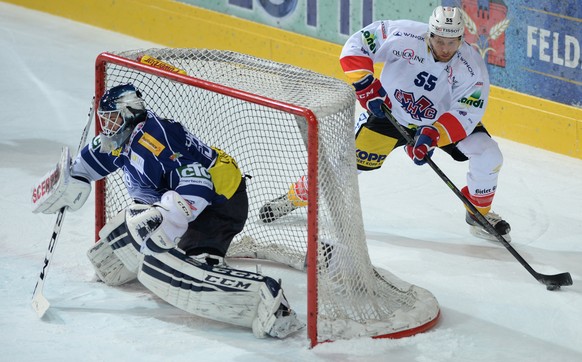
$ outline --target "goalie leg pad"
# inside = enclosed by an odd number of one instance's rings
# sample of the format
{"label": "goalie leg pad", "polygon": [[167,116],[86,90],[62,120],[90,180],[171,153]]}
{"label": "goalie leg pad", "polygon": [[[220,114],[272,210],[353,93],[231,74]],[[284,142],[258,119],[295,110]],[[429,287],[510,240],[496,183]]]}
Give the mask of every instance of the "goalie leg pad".
{"label": "goalie leg pad", "polygon": [[[283,327],[274,327],[278,319],[272,320],[268,316],[273,309],[272,304],[282,302],[283,294],[277,295],[279,298],[275,303],[269,288],[265,286],[272,281],[280,291],[280,286],[272,279],[259,274],[230,268],[223,264],[213,265],[206,264],[207,255],[201,258],[189,257],[178,249],[173,249],[166,253],[145,256],[142,266],[138,273],[138,280],[147,288],[159,297],[170,304],[195,315],[218,321],[255,329],[255,324],[260,332],[260,336],[264,336],[275,330],[280,338],[287,334],[281,331]],[[271,297],[267,298],[271,303],[264,303],[261,294],[260,289],[265,289]],[[258,317],[259,309],[262,316]]]}
{"label": "goalie leg pad", "polygon": [[101,238],[93,247],[88,250],[87,255],[92,264],[99,279],[109,286],[119,286],[136,279],[137,274],[127,269],[121,260],[116,255],[112,247],[105,241]]}
{"label": "goalie leg pad", "polygon": [[268,335],[277,338],[284,338],[293,333],[305,327],[305,324],[297,318],[295,311],[291,310],[288,302],[284,296],[283,291],[279,283],[269,277],[265,277],[265,282],[260,287],[259,292],[261,300],[258,306],[257,313],[252,325],[253,334],[258,338],[264,338]]}
{"label": "goalie leg pad", "polygon": [[100,231],[99,234],[100,239],[105,241],[112,249],[115,255],[123,264],[128,271],[136,274],[143,258],[143,254],[140,253],[140,245],[132,236],[129,232],[126,222],[126,212],[122,211],[110,220],[107,223]]}

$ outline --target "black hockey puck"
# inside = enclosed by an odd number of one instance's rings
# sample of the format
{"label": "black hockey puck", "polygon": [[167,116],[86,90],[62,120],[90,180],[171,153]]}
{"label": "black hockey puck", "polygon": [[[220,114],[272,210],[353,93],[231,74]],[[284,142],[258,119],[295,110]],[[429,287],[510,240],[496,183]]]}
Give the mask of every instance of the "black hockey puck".
{"label": "black hockey puck", "polygon": [[551,284],[547,285],[547,290],[552,291],[559,290],[560,288],[560,286],[556,284]]}

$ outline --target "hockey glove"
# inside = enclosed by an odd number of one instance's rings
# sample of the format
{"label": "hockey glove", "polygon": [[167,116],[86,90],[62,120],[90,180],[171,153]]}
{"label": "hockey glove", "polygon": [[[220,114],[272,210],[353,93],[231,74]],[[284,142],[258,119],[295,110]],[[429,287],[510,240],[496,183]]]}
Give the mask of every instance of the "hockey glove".
{"label": "hockey glove", "polygon": [[71,162],[70,152],[68,147],[64,147],[61,154],[60,162],[33,186],[32,191],[32,213],[43,213],[48,214],[57,213],[61,208],[65,207],[69,210],[74,211],[78,210],[86,201],[91,191],[91,183],[85,178],[72,175],[70,166]]}
{"label": "hockey glove", "polygon": [[379,118],[386,118],[381,108],[382,104],[386,104],[390,110],[393,107],[390,100],[387,96],[386,92],[378,79],[375,79],[371,74],[353,84],[356,92],[357,99],[363,107]]}
{"label": "hockey glove", "polygon": [[422,126],[418,128],[414,138],[414,143],[406,145],[405,149],[410,158],[418,165],[424,165],[427,161],[425,156],[431,156],[436,146],[440,136],[437,129],[432,126]]}
{"label": "hockey glove", "polygon": [[129,230],[133,238],[141,244],[141,252],[146,255],[151,255],[154,253],[161,253],[176,247],[182,235],[186,232],[192,213],[188,203],[176,191],[168,191],[163,194],[160,202],[156,203],[152,206],[139,205],[131,206],[126,210],[126,222]]}

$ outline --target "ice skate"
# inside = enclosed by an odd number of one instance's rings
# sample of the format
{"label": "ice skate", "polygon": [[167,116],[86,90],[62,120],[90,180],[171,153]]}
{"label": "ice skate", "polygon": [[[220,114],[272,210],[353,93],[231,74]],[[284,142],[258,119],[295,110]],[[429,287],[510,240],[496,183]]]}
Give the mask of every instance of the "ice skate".
{"label": "ice skate", "polygon": [[262,222],[266,223],[270,223],[288,214],[298,208],[298,207],[294,205],[292,201],[288,198],[287,193],[275,199],[270,201],[263,205],[259,211],[259,217]]}
{"label": "ice skate", "polygon": [[263,205],[259,211],[259,219],[265,223],[270,223],[280,218],[301,207],[307,206],[307,193],[308,185],[306,176],[302,176],[294,183],[290,187],[287,193],[275,199],[270,201]]}
{"label": "ice skate", "polygon": [[[511,229],[510,225],[497,214],[491,211],[484,215],[484,217],[507,242],[511,241],[510,233]],[[475,236],[484,239],[489,240],[496,241],[498,240],[495,235],[490,234],[485,228],[481,226],[477,219],[469,212],[467,210],[466,215],[466,221],[470,226],[470,232]]]}

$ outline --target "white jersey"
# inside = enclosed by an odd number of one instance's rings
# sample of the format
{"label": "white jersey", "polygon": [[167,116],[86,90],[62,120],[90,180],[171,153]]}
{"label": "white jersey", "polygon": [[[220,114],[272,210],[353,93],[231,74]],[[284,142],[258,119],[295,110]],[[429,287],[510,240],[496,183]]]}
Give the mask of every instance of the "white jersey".
{"label": "white jersey", "polygon": [[427,42],[428,24],[407,20],[376,21],[350,37],[343,48],[340,61],[345,73],[357,78],[373,71],[373,64],[384,63],[380,80],[392,104],[392,114],[403,126],[416,125],[432,125],[439,122],[438,128],[445,144],[458,141],[470,134],[481,120],[487,105],[489,90],[489,78],[485,64],[478,52],[464,41],[451,60],[445,63],[435,61]]}

